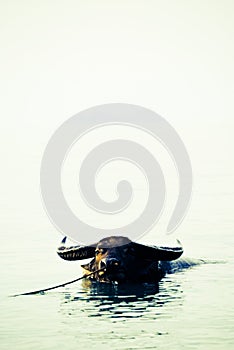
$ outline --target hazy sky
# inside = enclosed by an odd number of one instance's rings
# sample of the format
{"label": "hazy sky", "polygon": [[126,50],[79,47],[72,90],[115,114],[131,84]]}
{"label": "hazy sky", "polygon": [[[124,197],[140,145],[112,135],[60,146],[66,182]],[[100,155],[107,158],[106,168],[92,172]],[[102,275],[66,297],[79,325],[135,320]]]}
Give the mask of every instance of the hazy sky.
{"label": "hazy sky", "polygon": [[[221,0],[207,1],[194,0],[148,1],[88,1],[24,1],[8,0],[0,3],[1,69],[0,87],[1,91],[1,197],[2,223],[5,232],[13,233],[10,222],[26,228],[25,217],[30,218],[27,229],[31,229],[35,221],[40,220],[44,229],[53,230],[42,208],[39,187],[40,162],[45,147],[52,133],[67,119],[81,110],[99,104],[117,102],[138,104],[154,110],[171,123],[180,135],[186,145],[192,161],[194,174],[194,210],[205,220],[212,220],[213,213],[220,213],[221,208],[226,215],[225,220],[231,219],[233,200],[226,201],[221,197],[224,192],[233,195],[233,145],[233,115],[234,49],[233,44],[234,34],[233,1]],[[189,228],[189,221],[181,226],[182,231]],[[204,202],[203,194],[211,195],[209,200]],[[193,210],[190,214],[190,221],[193,216]]]}

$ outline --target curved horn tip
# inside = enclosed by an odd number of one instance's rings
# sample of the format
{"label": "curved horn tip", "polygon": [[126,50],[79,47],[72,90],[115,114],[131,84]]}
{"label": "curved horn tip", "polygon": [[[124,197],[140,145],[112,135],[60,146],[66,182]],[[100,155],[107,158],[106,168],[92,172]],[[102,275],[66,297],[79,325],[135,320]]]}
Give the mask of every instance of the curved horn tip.
{"label": "curved horn tip", "polygon": [[178,244],[182,247],[182,245],[179,239],[176,240]]}
{"label": "curved horn tip", "polygon": [[68,236],[66,236],[62,239],[61,244],[65,244],[67,237]]}

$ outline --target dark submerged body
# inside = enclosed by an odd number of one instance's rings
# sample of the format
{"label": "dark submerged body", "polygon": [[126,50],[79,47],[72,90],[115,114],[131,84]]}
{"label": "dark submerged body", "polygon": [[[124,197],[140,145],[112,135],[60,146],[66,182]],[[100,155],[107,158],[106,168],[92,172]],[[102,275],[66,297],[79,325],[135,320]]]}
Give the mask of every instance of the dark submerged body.
{"label": "dark submerged body", "polygon": [[[180,246],[172,248],[153,246],[147,246],[133,242],[126,237],[116,236],[112,236],[103,239],[95,245],[83,247],[79,246],[67,247],[63,245],[58,248],[58,255],[65,260],[78,260],[92,258],[89,263],[82,265],[84,275],[87,275],[97,270],[104,269],[88,277],[91,281],[100,282],[124,284],[141,283],[156,283],[162,279],[167,273],[172,273],[176,270],[184,268],[184,264],[191,266],[182,259],[176,260],[183,254],[183,248]],[[65,244],[65,239],[61,242]]]}

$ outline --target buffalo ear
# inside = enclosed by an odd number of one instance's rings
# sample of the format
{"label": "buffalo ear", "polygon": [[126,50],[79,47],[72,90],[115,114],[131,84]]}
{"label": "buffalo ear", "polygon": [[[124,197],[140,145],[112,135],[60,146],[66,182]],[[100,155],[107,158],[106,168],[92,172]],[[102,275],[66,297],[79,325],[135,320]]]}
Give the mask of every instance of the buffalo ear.
{"label": "buffalo ear", "polygon": [[82,264],[81,266],[83,269],[85,274],[87,274],[91,273],[92,269],[94,265],[92,264],[94,264],[94,260],[92,260],[92,261],[86,264]]}
{"label": "buffalo ear", "polygon": [[87,264],[82,264],[81,267],[86,270],[88,271],[86,272],[92,272],[90,271],[90,267],[91,267],[89,263]]}
{"label": "buffalo ear", "polygon": [[168,247],[164,247],[149,245],[144,245],[137,243],[134,242],[133,245],[134,248],[136,253],[139,257],[139,258],[150,259],[159,261],[169,261],[178,259],[183,253],[183,249],[182,246],[174,247],[172,248]]}
{"label": "buffalo ear", "polygon": [[63,244],[57,249],[57,253],[62,259],[71,261],[75,260],[79,260],[93,258],[95,255],[95,246],[77,246],[65,247],[64,245],[66,240],[65,237],[61,243]]}

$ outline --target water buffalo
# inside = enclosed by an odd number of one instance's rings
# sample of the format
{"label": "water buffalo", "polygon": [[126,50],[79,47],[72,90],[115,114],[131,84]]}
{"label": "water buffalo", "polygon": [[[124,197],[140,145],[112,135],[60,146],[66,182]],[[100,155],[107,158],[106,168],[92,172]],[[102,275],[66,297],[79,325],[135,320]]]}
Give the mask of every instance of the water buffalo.
{"label": "water buffalo", "polygon": [[79,260],[93,258],[89,263],[82,265],[84,275],[88,275],[92,272],[97,270],[104,269],[91,275],[88,277],[94,281],[104,282],[133,283],[156,283],[170,271],[172,261],[177,259],[183,254],[183,249],[179,243],[178,247],[173,248],[145,245],[133,242],[126,237],[118,236],[113,236],[102,239],[96,245],[65,247],[66,236],[62,241],[62,245],[58,248],[57,252],[60,257],[66,260]]}

